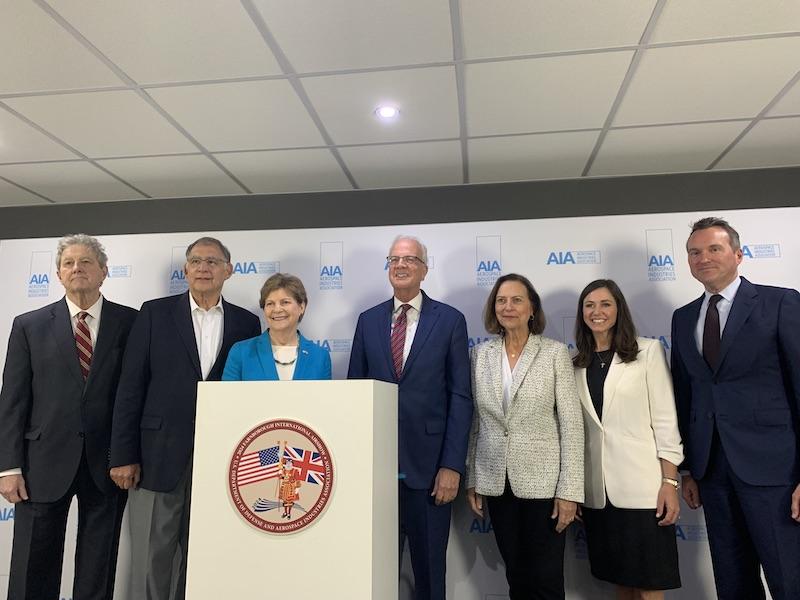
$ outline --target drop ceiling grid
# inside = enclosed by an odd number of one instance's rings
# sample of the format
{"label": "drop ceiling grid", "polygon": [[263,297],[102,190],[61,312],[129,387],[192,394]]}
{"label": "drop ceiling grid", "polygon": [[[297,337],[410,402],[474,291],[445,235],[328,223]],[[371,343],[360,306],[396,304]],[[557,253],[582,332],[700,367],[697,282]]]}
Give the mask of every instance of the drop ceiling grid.
{"label": "drop ceiling grid", "polygon": [[[352,0],[352,36],[341,35],[341,28],[331,27],[349,11],[339,8],[335,19],[325,10],[311,15],[318,4],[309,0],[297,1],[287,13],[277,14],[278,0],[245,0],[223,20],[214,17],[213,6],[177,0],[166,13],[153,12],[158,0],[145,0],[134,15],[93,14],[79,3],[62,0],[35,0],[6,19],[5,29],[20,30],[19,21],[34,24],[53,38],[44,48],[57,47],[84,66],[85,79],[51,74],[34,82],[21,76],[22,66],[43,61],[16,36],[10,76],[0,78],[0,100],[18,108],[36,105],[34,97],[73,96],[72,108],[84,102],[84,111],[105,94],[131,89],[156,112],[157,130],[174,132],[181,148],[157,144],[138,146],[121,135],[111,145],[76,143],[78,132],[66,132],[52,124],[57,108],[13,126],[12,139],[30,139],[32,143],[17,155],[0,150],[0,166],[29,165],[47,175],[48,166],[75,159],[105,170],[145,196],[147,178],[136,169],[162,155],[206,157],[223,178],[238,182],[239,176],[222,157],[266,150],[281,153],[287,172],[300,172],[291,160],[300,159],[303,151],[317,150],[339,156],[341,171],[367,174],[350,178],[357,188],[407,185],[401,174],[393,184],[391,171],[384,169],[386,185],[380,184],[380,163],[367,172],[357,158],[379,147],[374,156],[414,158],[407,150],[415,144],[461,144],[461,181],[493,179],[469,153],[480,139],[512,142],[517,137],[584,132],[597,140],[596,160],[605,161],[602,134],[642,129],[636,139],[655,139],[649,146],[658,154],[658,128],[691,122],[696,125],[722,123],[756,132],[767,122],[800,114],[798,85],[783,90],[800,65],[800,21],[789,3],[768,2],[767,13],[754,18],[746,0],[732,0],[723,19],[721,0],[710,0],[700,13],[685,2],[665,1],[651,40],[638,39],[656,1],[638,2],[636,11],[623,12],[624,0],[609,0],[607,27],[599,32],[590,9],[581,13],[579,0],[509,0],[488,17],[479,0],[415,0],[402,6],[388,1]],[[496,105],[509,101],[498,88],[484,100],[471,81],[475,72],[523,72],[533,64],[533,72],[550,62],[569,64],[572,57],[590,72],[579,74],[566,70],[532,81],[542,99],[534,103],[534,112],[549,108],[557,118],[508,120]],[[258,102],[248,116],[234,103],[240,84],[290,84],[308,114],[297,111],[280,123],[285,131],[280,139],[264,133],[222,144],[210,143],[215,135],[238,128],[244,137],[258,128]],[[367,118],[342,105],[349,89],[358,99],[392,81],[405,81],[414,119],[411,131],[379,130],[366,107]],[[682,110],[688,82],[719,78],[733,62],[750,88],[744,96],[699,98],[687,104],[695,110]],[[642,64],[632,76],[629,90],[621,89],[618,69],[604,74],[590,65],[630,61],[633,51],[642,53]],[[203,122],[197,115],[203,89],[219,86],[216,110]],[[153,43],[137,55],[130,40],[156,22],[161,26]],[[207,34],[217,20],[221,31],[242,33],[233,48],[224,48]],[[644,93],[654,78],[679,97],[676,103]],[[259,38],[258,24],[247,6],[254,7],[270,26],[275,47]],[[590,100],[600,88],[619,96],[619,111],[615,117],[606,100]],[[417,76],[422,72],[449,73],[445,89]],[[675,57],[659,70],[647,66],[658,52]],[[529,36],[523,26],[534,4],[544,17],[533,22]],[[587,107],[553,99],[570,89]],[[364,43],[383,39],[387,45],[364,57]],[[118,113],[133,130],[143,131],[147,122]],[[718,68],[705,79],[698,77],[698,63],[709,63]],[[441,172],[452,178],[452,154],[442,155]],[[578,150],[550,172],[557,173],[585,152]],[[109,130],[87,128],[84,137],[101,139]],[[335,189],[339,183],[323,176],[322,188]],[[181,44],[172,50],[165,41],[173,33]],[[753,68],[755,53],[769,69]],[[203,61],[203,50],[212,54],[209,65],[194,65]],[[595,77],[585,93],[579,86],[588,77]],[[289,191],[304,191],[304,177],[298,177],[298,186]],[[531,177],[549,177],[545,171],[530,170]],[[310,115],[314,140],[305,136]],[[44,152],[35,156],[36,137]],[[584,112],[603,116],[586,120]],[[292,68],[287,71],[275,50]],[[227,87],[230,100],[219,99]],[[750,51],[730,52],[737,45]],[[486,35],[481,48],[481,24]],[[273,95],[261,103],[273,105]],[[134,19],[130,28],[119,24]],[[721,88],[732,81],[727,74]],[[27,171],[26,182],[36,183]],[[236,62],[245,53],[249,60]],[[746,134],[735,143],[747,142]]]}

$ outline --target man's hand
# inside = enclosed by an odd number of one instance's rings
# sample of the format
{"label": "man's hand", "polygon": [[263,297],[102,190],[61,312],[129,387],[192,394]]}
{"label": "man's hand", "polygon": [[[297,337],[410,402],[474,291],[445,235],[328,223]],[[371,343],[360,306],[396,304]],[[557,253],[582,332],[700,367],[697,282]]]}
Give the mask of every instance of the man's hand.
{"label": "man's hand", "polygon": [[137,488],[141,477],[141,468],[139,464],[133,464],[116,467],[110,469],[109,474],[111,478],[118,487],[124,490],[133,489]]}
{"label": "man's hand", "polygon": [[800,484],[798,484],[795,489],[792,495],[791,500],[791,517],[796,521],[800,522]]}
{"label": "man's hand", "polygon": [[457,494],[460,481],[460,473],[449,468],[441,467],[436,476],[434,486],[430,496],[435,496],[435,505],[442,505],[451,502]]}
{"label": "man's hand", "polygon": [[702,504],[698,486],[695,480],[689,475],[684,475],[682,478],[682,488],[683,490],[682,495],[686,503],[690,508],[695,509],[699,508]]}
{"label": "man's hand", "polygon": [[14,474],[0,477],[0,495],[9,502],[15,504],[21,501],[28,500],[29,498],[26,488],[24,477],[20,474]]}
{"label": "man's hand", "polygon": [[553,511],[551,515],[551,519],[557,519],[556,528],[556,532],[560,533],[566,529],[576,518],[577,506],[577,502],[565,500],[559,498],[555,498]]}
{"label": "man's hand", "polygon": [[466,494],[469,505],[473,513],[482,519],[484,517],[483,504],[483,496],[475,492],[475,488],[473,487],[467,489]]}

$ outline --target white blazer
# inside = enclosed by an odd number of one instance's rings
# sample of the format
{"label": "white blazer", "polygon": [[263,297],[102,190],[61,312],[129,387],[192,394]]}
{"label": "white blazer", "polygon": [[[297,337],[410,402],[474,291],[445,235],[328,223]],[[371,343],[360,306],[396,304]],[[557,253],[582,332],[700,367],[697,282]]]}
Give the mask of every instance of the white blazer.
{"label": "white blazer", "polygon": [[584,443],[583,422],[568,350],[564,344],[540,335],[530,335],[514,370],[510,404],[506,414],[503,409],[502,338],[497,338],[476,346],[472,353],[472,377],[475,408],[468,452],[466,486],[485,496],[501,496],[504,490],[507,475],[515,497],[543,499],[554,498],[582,502],[584,489],[583,470]]}
{"label": "white blazer", "polygon": [[635,361],[623,363],[615,353],[604,384],[604,398],[601,423],[592,402],[588,387],[585,368],[575,368],[576,384],[583,408],[586,441],[585,452],[585,505],[590,508],[604,508],[607,496],[612,505],[621,508],[655,508],[662,479],[661,458],[679,466],[683,460],[683,447],[679,432],[671,377],[660,341],[638,337],[639,353]]}

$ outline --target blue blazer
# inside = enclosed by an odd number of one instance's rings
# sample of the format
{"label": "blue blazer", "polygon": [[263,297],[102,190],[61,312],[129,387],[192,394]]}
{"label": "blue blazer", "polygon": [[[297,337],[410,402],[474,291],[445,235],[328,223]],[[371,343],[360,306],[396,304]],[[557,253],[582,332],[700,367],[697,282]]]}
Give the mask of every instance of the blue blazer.
{"label": "blue blazer", "polygon": [[795,484],[800,480],[798,437],[800,429],[800,294],[792,289],[755,285],[743,277],[722,334],[720,361],[716,370],[712,371],[697,348],[694,335],[703,296],[674,312],[672,324],[672,370],[680,429],[685,448],[686,460],[684,464],[695,478],[702,478],[707,470],[715,424],[728,461],[736,475],[748,484],[760,486]]}
{"label": "blue blazer", "polygon": [[[229,353],[222,377],[222,381],[236,381],[259,380],[274,381],[278,380],[278,375],[272,352],[268,330],[261,335],[234,344]],[[320,346],[307,339],[298,333],[299,339],[298,355],[292,380],[331,380],[331,361],[329,352]]]}
{"label": "blue blazer", "polygon": [[386,301],[362,313],[359,317],[353,341],[348,374],[349,379],[374,379],[398,384],[399,441],[399,470],[407,486],[413,489],[430,489],[441,466],[464,474],[473,409],[466,325],[464,315],[451,306],[432,300],[424,292],[419,320],[410,353],[398,382],[394,372],[390,343],[393,300]]}
{"label": "blue blazer", "polygon": [[[203,379],[190,310],[189,296],[187,292],[182,294],[145,302],[134,323],[127,342],[114,409],[109,465],[113,467],[139,463],[142,468],[141,486],[146,489],[161,492],[173,491],[192,456],[197,388],[197,383]],[[261,328],[258,317],[245,309],[226,302],[223,297],[224,320],[222,345],[216,360],[206,380],[219,381],[229,350],[235,342],[258,335]]]}

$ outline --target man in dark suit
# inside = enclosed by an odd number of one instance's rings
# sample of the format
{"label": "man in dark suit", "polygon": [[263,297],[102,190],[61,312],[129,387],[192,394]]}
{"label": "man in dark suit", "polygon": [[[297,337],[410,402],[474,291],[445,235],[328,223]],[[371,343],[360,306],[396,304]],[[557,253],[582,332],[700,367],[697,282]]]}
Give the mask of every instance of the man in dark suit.
{"label": "man in dark suit", "polygon": [[[120,488],[129,490],[132,554],[130,598],[154,600],[184,598],[196,395],[198,381],[220,380],[229,350],[234,343],[260,334],[260,319],[248,311],[225,301],[221,295],[224,282],[233,274],[229,251],[219,240],[204,236],[187,247],[184,271],[190,289],[187,293],[145,302],[134,324],[126,350],[114,414],[110,456],[111,476]],[[179,560],[179,569],[172,569],[175,560]]]}
{"label": "man in dark suit", "polygon": [[420,240],[402,235],[394,241],[388,257],[390,282],[394,291],[393,298],[360,314],[354,337],[348,373],[350,379],[374,379],[399,384],[399,473],[400,547],[401,551],[406,537],[409,541],[417,600],[445,599],[446,553],[450,525],[451,501],[455,498],[464,469],[473,408],[471,393],[466,323],[463,315],[452,307],[429,298],[420,288],[427,272],[427,250]]}
{"label": "man in dark suit", "polygon": [[721,600],[754,600],[766,598],[758,568],[762,566],[773,600],[800,599],[800,457],[798,443],[800,400],[800,295],[796,290],[752,284],[737,273],[743,257],[738,234],[725,220],[708,217],[694,223],[687,245],[689,266],[693,276],[705,286],[704,295],[674,312],[672,328],[672,369],[680,427],[686,452],[683,496],[690,508],[704,507],[717,592]]}
{"label": "man in dark suit", "polygon": [[73,596],[76,600],[103,600],[112,598],[121,521],[126,498],[107,476],[107,463],[112,414],[122,360],[123,350],[137,311],[108,301],[99,292],[107,273],[107,257],[102,246],[94,237],[78,234],[64,237],[58,242],[56,262],[58,277],[66,291],[64,299],[16,318],[11,329],[0,397],[0,495],[16,505],[8,595],[8,600],[51,600],[59,597],[67,517],[73,497],[77,495],[79,512]]}

